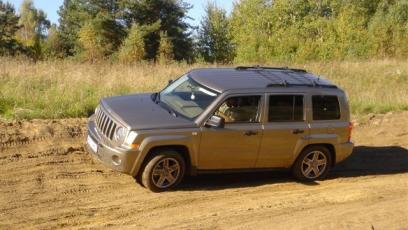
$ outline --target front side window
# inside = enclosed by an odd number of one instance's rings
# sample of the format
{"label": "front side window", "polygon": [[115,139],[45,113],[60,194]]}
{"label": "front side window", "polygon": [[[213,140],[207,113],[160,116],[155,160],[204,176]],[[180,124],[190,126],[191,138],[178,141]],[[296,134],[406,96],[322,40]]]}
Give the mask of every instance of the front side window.
{"label": "front side window", "polygon": [[159,95],[160,101],[165,104],[177,113],[178,113],[189,119],[193,119],[200,115],[216,98],[219,94],[199,84],[192,79],[185,75],[180,78],[164,89]]}
{"label": "front side window", "polygon": [[260,109],[259,108],[261,96],[238,96],[232,97],[226,99],[219,107],[214,114],[224,118],[226,123],[254,123],[259,122]]}
{"label": "front side window", "polygon": [[271,95],[269,98],[269,105],[268,122],[283,122],[300,121],[304,121],[303,110],[303,95]]}
{"label": "front side window", "polygon": [[336,96],[314,95],[313,97],[312,95],[313,113],[313,120],[335,120],[340,119],[340,111],[338,97]]}

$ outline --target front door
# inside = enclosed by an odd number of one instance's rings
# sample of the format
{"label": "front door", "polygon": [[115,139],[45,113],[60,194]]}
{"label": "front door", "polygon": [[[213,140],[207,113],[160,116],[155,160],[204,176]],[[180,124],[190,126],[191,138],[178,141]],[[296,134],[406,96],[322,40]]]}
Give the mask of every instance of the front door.
{"label": "front door", "polygon": [[233,169],[254,168],[262,136],[262,124],[260,123],[261,105],[261,95],[252,95],[250,96],[233,96],[226,99],[218,108],[214,114],[225,119],[225,126],[222,128],[202,127],[201,143],[200,144],[198,169]]}

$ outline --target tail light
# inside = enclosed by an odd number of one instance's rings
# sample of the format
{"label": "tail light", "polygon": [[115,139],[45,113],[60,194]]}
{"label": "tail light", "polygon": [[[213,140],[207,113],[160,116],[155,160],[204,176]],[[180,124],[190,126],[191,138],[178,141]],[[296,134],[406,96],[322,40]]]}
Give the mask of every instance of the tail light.
{"label": "tail light", "polygon": [[348,126],[348,142],[352,141],[351,140],[351,135],[353,127],[353,123],[351,121]]}

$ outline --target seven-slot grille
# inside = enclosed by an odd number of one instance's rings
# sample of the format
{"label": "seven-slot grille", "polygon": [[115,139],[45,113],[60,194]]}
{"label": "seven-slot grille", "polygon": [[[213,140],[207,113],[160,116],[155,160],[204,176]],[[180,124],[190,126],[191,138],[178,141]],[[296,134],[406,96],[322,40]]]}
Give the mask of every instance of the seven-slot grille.
{"label": "seven-slot grille", "polygon": [[111,140],[113,140],[113,138],[116,128],[117,128],[117,124],[103,111],[101,105],[97,111],[95,121],[98,128],[105,136]]}

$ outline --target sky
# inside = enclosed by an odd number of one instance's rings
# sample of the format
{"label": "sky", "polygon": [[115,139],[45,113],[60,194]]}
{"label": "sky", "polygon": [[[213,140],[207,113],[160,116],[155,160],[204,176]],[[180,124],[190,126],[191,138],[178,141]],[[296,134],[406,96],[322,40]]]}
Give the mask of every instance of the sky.
{"label": "sky", "polygon": [[[53,23],[58,23],[58,16],[57,12],[59,8],[62,4],[63,0],[33,0],[35,7],[41,9],[46,12],[48,19]],[[193,8],[189,10],[188,15],[190,17],[194,20],[186,20],[193,26],[198,26],[204,14],[204,8],[208,0],[183,0],[186,2],[192,4]],[[231,12],[233,5],[233,0],[213,0],[218,6],[223,8],[229,13]],[[16,7],[16,11],[18,12],[20,6],[23,0],[5,0],[11,3]]]}

